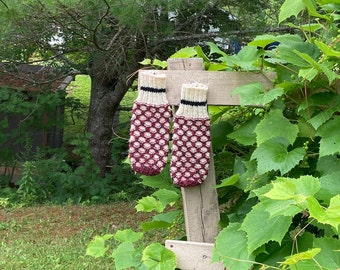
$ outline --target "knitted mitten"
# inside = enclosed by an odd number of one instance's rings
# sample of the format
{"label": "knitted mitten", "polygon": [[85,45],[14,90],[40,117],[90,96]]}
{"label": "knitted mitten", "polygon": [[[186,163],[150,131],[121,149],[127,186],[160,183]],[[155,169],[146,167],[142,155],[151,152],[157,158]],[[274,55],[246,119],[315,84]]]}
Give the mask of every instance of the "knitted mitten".
{"label": "knitted mitten", "polygon": [[170,107],[166,98],[166,88],[165,90],[166,79],[165,75],[145,72],[139,72],[139,90],[137,99],[134,101],[131,122],[129,145],[129,156],[132,167],[134,171],[141,174],[150,176],[159,174],[165,166],[167,162],[170,124]]}
{"label": "knitted mitten", "polygon": [[181,99],[179,107],[174,117],[172,151],[170,170],[171,176],[175,185],[182,187],[187,187],[199,185],[204,181],[207,176],[209,168],[211,140],[210,133],[210,121],[207,110],[207,97],[208,87],[203,84],[185,84],[182,86]]}

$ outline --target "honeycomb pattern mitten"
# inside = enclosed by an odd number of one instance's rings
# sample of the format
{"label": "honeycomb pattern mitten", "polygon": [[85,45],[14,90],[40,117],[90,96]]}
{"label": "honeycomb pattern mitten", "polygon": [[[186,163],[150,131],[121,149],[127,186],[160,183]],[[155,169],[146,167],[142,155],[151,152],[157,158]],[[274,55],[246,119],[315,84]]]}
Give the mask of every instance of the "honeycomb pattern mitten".
{"label": "honeycomb pattern mitten", "polygon": [[147,72],[139,72],[139,78],[138,95],[133,105],[131,121],[129,145],[129,157],[133,170],[139,174],[151,176],[159,174],[167,163],[170,125],[170,108],[166,96],[166,79],[165,75]]}
{"label": "honeycomb pattern mitten", "polygon": [[182,187],[189,187],[196,186],[202,183],[208,175],[210,159],[211,138],[210,133],[210,121],[207,109],[207,99],[208,87],[203,84],[192,83],[194,84],[183,84],[182,88],[180,105],[174,117],[173,130],[173,137],[171,155],[170,172],[174,185]]}

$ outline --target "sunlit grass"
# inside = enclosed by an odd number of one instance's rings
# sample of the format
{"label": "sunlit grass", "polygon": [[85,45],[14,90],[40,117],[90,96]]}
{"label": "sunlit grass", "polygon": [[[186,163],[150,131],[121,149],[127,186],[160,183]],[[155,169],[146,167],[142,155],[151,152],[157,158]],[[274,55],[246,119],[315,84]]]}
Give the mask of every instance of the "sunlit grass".
{"label": "sunlit grass", "polygon": [[[148,218],[150,215],[144,215],[136,212],[133,205],[128,203],[121,203],[119,204],[84,206],[43,206],[23,208],[11,210],[0,209],[0,236],[1,240],[0,245],[0,269],[13,270],[59,269],[72,270],[93,269],[97,270],[106,269],[114,269],[112,259],[107,257],[97,259],[85,255],[88,243],[92,240],[95,235],[102,235],[108,233],[113,233],[118,229],[123,229],[129,227],[137,230],[139,226],[139,222]],[[110,243],[110,248],[114,247],[114,242]]]}

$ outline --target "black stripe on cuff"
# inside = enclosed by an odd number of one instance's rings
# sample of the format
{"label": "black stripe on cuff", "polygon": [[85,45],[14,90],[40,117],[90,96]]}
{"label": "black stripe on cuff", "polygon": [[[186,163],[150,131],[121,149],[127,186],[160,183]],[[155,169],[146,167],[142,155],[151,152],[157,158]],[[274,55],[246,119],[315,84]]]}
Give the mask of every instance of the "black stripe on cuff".
{"label": "black stripe on cuff", "polygon": [[166,89],[164,88],[155,88],[151,87],[141,86],[141,90],[148,92],[157,93],[165,93],[166,91]]}
{"label": "black stripe on cuff", "polygon": [[207,101],[197,102],[199,101],[192,101],[181,99],[180,103],[185,105],[198,106],[203,106],[207,105]]}

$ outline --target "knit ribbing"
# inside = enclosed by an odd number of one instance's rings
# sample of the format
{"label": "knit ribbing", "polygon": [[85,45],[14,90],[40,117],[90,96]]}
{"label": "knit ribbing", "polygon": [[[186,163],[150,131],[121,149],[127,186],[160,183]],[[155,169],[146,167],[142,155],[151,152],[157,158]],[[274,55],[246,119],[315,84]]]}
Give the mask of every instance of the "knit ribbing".
{"label": "knit ribbing", "polygon": [[208,118],[207,105],[207,99],[208,87],[203,84],[194,83],[192,84],[183,84],[181,94],[181,100],[180,105],[177,112],[176,111],[177,116],[186,116],[192,118]]}

